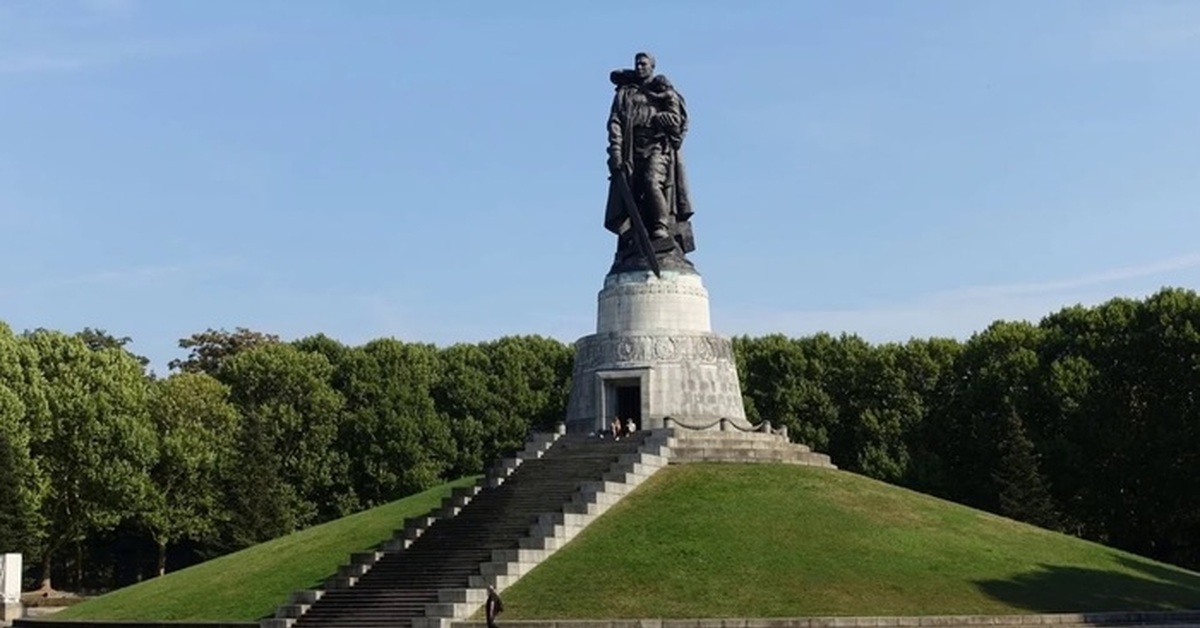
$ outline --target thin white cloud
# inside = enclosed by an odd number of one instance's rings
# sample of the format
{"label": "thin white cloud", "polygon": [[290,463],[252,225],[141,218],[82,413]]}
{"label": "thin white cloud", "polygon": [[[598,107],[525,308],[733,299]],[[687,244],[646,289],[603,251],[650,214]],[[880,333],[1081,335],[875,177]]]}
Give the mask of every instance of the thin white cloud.
{"label": "thin white cloud", "polygon": [[11,52],[0,51],[0,75],[19,75],[65,73],[116,66],[123,64],[164,58],[193,56],[213,51],[233,42],[232,38],[225,36],[194,36],[163,39],[149,39],[133,41],[73,45],[54,50]]}
{"label": "thin white cloud", "polygon": [[1035,322],[1052,313],[1072,305],[1094,306],[1117,296],[1143,298],[1163,287],[1163,279],[1200,268],[1200,253],[1191,253],[1146,264],[1112,269],[1066,279],[1018,284],[974,286],[958,290],[921,295],[912,299],[870,307],[823,310],[756,312],[715,309],[714,314],[720,333],[760,335],[774,333],[802,336],[820,332],[857,334],[873,342],[904,341],[913,337],[948,337],[965,338],[998,320]]}
{"label": "thin white cloud", "polygon": [[66,56],[49,56],[41,54],[26,54],[13,56],[0,57],[0,75],[15,75],[61,73],[77,71],[91,66],[104,65],[107,61],[103,59]]}
{"label": "thin white cloud", "polygon": [[243,265],[236,257],[221,257],[196,262],[149,265],[93,271],[71,276],[57,278],[23,286],[19,285],[0,291],[0,298],[28,297],[37,294],[68,289],[77,289],[89,287],[102,287],[125,290],[138,290],[158,285],[167,280],[178,281],[188,278],[194,279],[237,271]]}
{"label": "thin white cloud", "polygon": [[162,279],[173,277],[189,271],[189,267],[185,265],[170,264],[157,266],[147,266],[110,270],[104,270],[79,276],[65,280],[65,284],[102,285],[132,287],[156,282]]}
{"label": "thin white cloud", "polygon": [[0,0],[0,75],[30,75],[74,72],[166,58],[199,56],[263,41],[266,33],[236,25],[216,32],[194,33],[136,32],[136,22],[129,18],[138,12],[139,4],[134,0],[81,0],[71,5],[32,4],[25,8],[5,4]]}
{"label": "thin white cloud", "polygon": [[952,300],[987,298],[1001,298],[1022,295],[1059,294],[1066,291],[1112,283],[1120,281],[1154,276],[1176,271],[1200,267],[1200,253],[1192,253],[1140,265],[1136,265],[1113,269],[1066,279],[1040,282],[972,287],[952,292],[946,295]]}

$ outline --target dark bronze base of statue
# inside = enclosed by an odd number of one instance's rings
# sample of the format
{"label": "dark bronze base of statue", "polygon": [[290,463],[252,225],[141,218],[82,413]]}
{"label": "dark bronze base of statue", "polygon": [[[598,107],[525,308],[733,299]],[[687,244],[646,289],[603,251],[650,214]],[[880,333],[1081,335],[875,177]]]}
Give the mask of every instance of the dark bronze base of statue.
{"label": "dark bronze base of statue", "polygon": [[[660,270],[698,274],[692,262],[686,258],[685,247],[688,242],[678,233],[675,237],[652,240],[651,245],[654,249]],[[615,274],[634,271],[652,271],[651,266],[639,249],[631,232],[627,231],[618,238],[618,248],[609,274]]]}

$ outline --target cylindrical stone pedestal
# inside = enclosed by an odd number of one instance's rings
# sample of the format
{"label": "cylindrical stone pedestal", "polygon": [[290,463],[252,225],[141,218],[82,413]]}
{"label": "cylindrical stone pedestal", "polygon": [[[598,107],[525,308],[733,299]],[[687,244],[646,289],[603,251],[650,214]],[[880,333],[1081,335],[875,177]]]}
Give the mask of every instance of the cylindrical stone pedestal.
{"label": "cylindrical stone pedestal", "polygon": [[731,342],[711,332],[708,297],[699,273],[664,271],[660,279],[647,270],[608,275],[598,298],[597,333],[578,339],[567,421],[568,432],[589,432],[607,429],[614,416],[637,419],[639,428],[660,428],[666,416],[688,427],[719,429],[721,418],[747,428]]}

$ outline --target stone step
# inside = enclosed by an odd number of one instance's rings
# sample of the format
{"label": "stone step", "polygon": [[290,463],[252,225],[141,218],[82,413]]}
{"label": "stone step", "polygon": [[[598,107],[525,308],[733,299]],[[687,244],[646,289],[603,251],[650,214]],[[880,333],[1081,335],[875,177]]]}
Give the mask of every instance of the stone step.
{"label": "stone step", "polygon": [[650,453],[631,453],[629,454],[623,454],[618,457],[618,464],[636,464],[652,468],[661,468],[669,463],[669,457],[662,455]]}
{"label": "stone step", "polygon": [[688,448],[720,448],[758,450],[791,449],[805,451],[812,451],[808,446],[780,440],[776,441],[712,438],[688,438],[684,439],[674,439],[667,444],[673,449]]}
{"label": "stone step", "polygon": [[591,492],[600,493],[604,493],[616,496],[622,496],[630,491],[629,487],[625,484],[609,480],[600,480],[598,481],[588,481],[581,484],[580,488],[580,492],[585,493]]}
{"label": "stone step", "polygon": [[450,603],[472,603],[481,604],[486,601],[487,595],[486,589],[463,588],[457,588],[455,589],[440,589],[438,592],[438,601]]}
{"label": "stone step", "polygon": [[302,615],[312,606],[308,604],[288,604],[277,607],[273,617],[279,619],[292,618],[296,618]]}
{"label": "stone step", "polygon": [[534,536],[530,535],[519,539],[518,546],[523,549],[536,549],[555,550],[559,549],[567,543],[570,539],[563,539],[552,536]]}
{"label": "stone step", "polygon": [[351,565],[370,565],[364,574],[354,567],[343,570],[337,583],[344,588],[327,591],[303,612],[299,608],[281,610],[282,615],[301,614],[293,628],[328,626],[364,627],[386,618],[391,626],[450,628],[437,617],[462,619],[476,611],[486,598],[486,585],[504,589],[560,548],[639,483],[670,462],[665,435],[642,432],[617,442],[567,437],[552,439],[539,451],[531,438],[519,464],[511,457],[495,467],[496,477],[482,481],[476,489],[454,493],[442,504],[441,519],[409,522],[398,536],[402,541],[380,549],[394,550],[357,556]]}
{"label": "stone step", "polygon": [[493,562],[532,562],[537,563],[546,560],[552,552],[542,549],[527,549],[518,548],[514,549],[493,550],[491,554]]}
{"label": "stone step", "polygon": [[612,503],[603,503],[574,501],[573,497],[573,501],[563,506],[563,513],[576,514],[594,516],[598,516],[604,513],[611,507]]}
{"label": "stone step", "polygon": [[792,453],[786,449],[763,449],[759,450],[751,449],[728,448],[717,446],[713,447],[691,446],[678,446],[673,449],[672,463],[682,458],[714,458],[718,457],[725,458],[742,458],[749,459],[761,457],[777,457]]}
{"label": "stone step", "polygon": [[[325,583],[327,589],[333,594],[322,606],[328,609],[342,606],[337,593],[352,591],[357,585],[373,589],[373,580],[381,580],[395,569],[383,568],[375,579],[367,575],[381,562],[387,562],[386,557],[405,554],[436,522],[449,520],[466,508],[492,482],[482,481],[474,485],[455,489],[442,503],[435,517],[421,517],[407,520],[403,528],[397,531],[391,541],[382,544],[381,551],[357,553],[351,557],[350,564],[340,567],[337,574]],[[491,470],[503,476],[513,476],[526,458],[541,458],[561,434],[531,436],[521,454],[505,459]],[[320,597],[299,592],[277,611],[281,619],[290,619],[298,615],[311,617],[315,620],[323,614],[322,610],[312,608]],[[463,563],[462,574],[454,579],[458,583],[477,568],[477,563]],[[453,560],[441,563],[444,571],[453,572]],[[427,603],[431,600],[419,600],[418,604]],[[385,600],[376,596],[381,605]],[[415,608],[410,599],[408,607]],[[486,560],[486,556],[480,556],[478,560]]]}
{"label": "stone step", "polygon": [[821,466],[830,464],[829,456],[801,450],[783,449],[768,449],[764,450],[754,449],[696,448],[682,447],[676,449],[674,453],[673,462],[708,460],[717,461],[744,462],[767,461],[789,462],[799,464],[809,464]]}
{"label": "stone step", "polygon": [[[365,609],[360,605],[348,605],[341,608],[327,607],[320,612],[315,611],[310,614],[306,614],[303,618],[306,623],[328,618],[335,619],[360,619],[375,617],[381,617],[390,618],[398,615],[425,616],[428,604],[381,604],[376,601],[369,609]],[[464,609],[470,605],[463,605]]]}
{"label": "stone step", "polygon": [[594,504],[608,506],[614,505],[620,500],[622,496],[604,492],[598,492],[591,490],[580,490],[572,496],[571,501],[578,504]]}
{"label": "stone step", "polygon": [[425,604],[422,610],[425,617],[445,617],[449,618],[460,617],[467,617],[479,608],[480,603],[445,603],[440,602]]}

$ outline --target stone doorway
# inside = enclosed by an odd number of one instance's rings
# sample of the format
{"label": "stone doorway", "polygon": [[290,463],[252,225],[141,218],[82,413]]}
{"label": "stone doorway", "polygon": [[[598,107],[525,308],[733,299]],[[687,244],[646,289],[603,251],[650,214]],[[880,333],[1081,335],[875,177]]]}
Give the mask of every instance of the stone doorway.
{"label": "stone doorway", "polygon": [[641,389],[639,381],[634,380],[630,382],[619,383],[614,385],[615,407],[615,416],[619,416],[624,421],[632,418],[638,427],[642,425],[642,416]]}
{"label": "stone doorway", "polygon": [[596,425],[599,430],[610,430],[613,417],[632,418],[640,430],[643,426],[648,406],[648,369],[625,369],[616,371],[597,372],[597,409]]}

